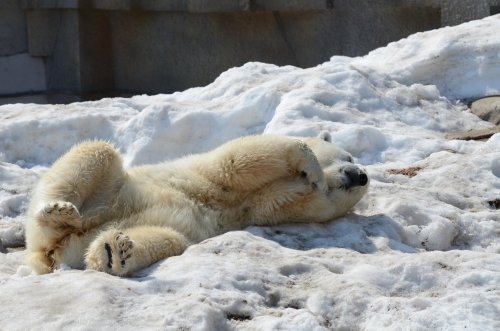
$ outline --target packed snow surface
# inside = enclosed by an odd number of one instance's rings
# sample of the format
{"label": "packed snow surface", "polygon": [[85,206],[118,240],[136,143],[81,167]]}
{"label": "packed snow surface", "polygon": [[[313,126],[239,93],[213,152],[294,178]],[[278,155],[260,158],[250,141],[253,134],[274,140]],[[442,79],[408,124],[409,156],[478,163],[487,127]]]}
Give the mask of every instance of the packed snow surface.
{"label": "packed snow surface", "polygon": [[500,212],[493,203],[500,198],[500,133],[484,141],[446,140],[445,133],[492,126],[471,114],[458,100],[500,93],[500,15],[454,27],[416,34],[359,58],[332,57],[330,61],[309,69],[252,62],[225,72],[210,85],[173,94],[110,99],[66,105],[7,105],[0,108],[0,238],[6,248],[23,245],[24,212],[34,185],[50,164],[72,145],[83,140],[99,138],[114,142],[123,151],[126,166],[162,161],[190,153],[206,151],[230,139],[251,134],[282,134],[296,136],[313,136],[326,129],[336,143],[353,154],[372,176],[369,193],[347,217],[324,224],[248,228],[243,231],[231,232],[190,247],[183,255],[162,261],[125,279],[98,272],[64,269],[48,275],[36,276],[23,263],[24,251],[0,253],[0,330],[307,330],[500,330]]}

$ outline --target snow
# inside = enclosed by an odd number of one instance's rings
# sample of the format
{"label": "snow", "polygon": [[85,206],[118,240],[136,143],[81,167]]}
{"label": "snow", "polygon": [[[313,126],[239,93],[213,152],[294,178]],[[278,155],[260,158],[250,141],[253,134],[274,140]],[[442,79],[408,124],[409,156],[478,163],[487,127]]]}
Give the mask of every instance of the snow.
{"label": "snow", "polygon": [[[390,73],[391,78],[402,84],[409,85],[416,83],[436,85],[443,96],[451,98],[469,98],[498,93],[498,78],[500,74],[500,66],[498,66],[500,35],[492,24],[497,24],[488,19],[475,21],[455,27],[447,27],[440,29],[440,33],[428,32],[418,33],[400,41],[392,43],[386,47],[372,51],[368,56],[354,61],[354,66],[368,72]],[[491,20],[498,20],[497,16]],[[474,29],[478,33],[471,33]]]}
{"label": "snow", "polygon": [[210,85],[168,95],[138,96],[62,105],[7,105],[0,107],[0,239],[6,247],[20,246],[24,239],[25,212],[31,190],[49,165],[72,145],[82,140],[99,138],[112,141],[121,149],[127,166],[156,162],[210,149],[230,139],[249,134],[283,134],[309,137],[327,129],[335,142],[353,154],[367,169],[372,180],[369,192],[348,216],[325,224],[302,224],[250,228],[225,234],[190,247],[183,255],[164,260],[125,279],[102,273],[64,268],[50,275],[36,276],[23,263],[23,250],[0,254],[0,324],[2,330],[44,330],[48,329],[181,330],[500,330],[500,212],[487,203],[500,198],[500,133],[484,141],[446,140],[445,133],[493,126],[471,114],[460,100],[500,92],[500,15],[450,28],[419,33],[358,58],[333,56],[330,61],[308,69],[251,62],[225,72]]}

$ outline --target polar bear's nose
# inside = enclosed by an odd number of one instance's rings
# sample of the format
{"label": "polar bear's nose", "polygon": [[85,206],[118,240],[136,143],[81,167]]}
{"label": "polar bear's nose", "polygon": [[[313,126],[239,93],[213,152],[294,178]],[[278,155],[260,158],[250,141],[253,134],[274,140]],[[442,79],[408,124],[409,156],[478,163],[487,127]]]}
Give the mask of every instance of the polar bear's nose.
{"label": "polar bear's nose", "polygon": [[359,186],[365,186],[368,182],[368,177],[366,173],[355,165],[349,165],[342,167],[341,171],[345,176],[345,187],[348,188]]}
{"label": "polar bear's nose", "polygon": [[366,185],[368,181],[368,177],[366,173],[362,171],[361,170],[359,177],[360,185],[362,186]]}

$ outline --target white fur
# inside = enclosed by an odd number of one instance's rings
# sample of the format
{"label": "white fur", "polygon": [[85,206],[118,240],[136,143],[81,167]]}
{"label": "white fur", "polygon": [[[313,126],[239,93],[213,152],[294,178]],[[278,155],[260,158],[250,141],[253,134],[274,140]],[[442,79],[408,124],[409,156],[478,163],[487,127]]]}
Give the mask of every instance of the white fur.
{"label": "white fur", "polygon": [[329,142],[330,135],[323,132],[319,138],[294,138],[279,136],[252,136],[233,140],[208,153],[188,156],[171,162],[123,169],[120,155],[112,145],[101,141],[84,142],[74,147],[59,159],[41,180],[35,191],[29,208],[26,235],[29,265],[38,273],[49,273],[63,263],[76,268],[89,268],[119,275],[129,274],[161,259],[182,253],[187,246],[228,231],[252,225],[270,225],[288,222],[324,222],[344,215],[366,192],[368,185],[345,187],[346,177],[342,167],[353,157]]}

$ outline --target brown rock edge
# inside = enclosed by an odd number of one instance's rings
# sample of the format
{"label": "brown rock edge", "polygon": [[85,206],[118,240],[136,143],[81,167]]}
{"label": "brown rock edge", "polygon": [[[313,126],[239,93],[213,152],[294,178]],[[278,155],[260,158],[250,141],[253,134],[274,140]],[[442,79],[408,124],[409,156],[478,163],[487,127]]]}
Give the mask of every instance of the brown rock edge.
{"label": "brown rock edge", "polygon": [[455,132],[449,133],[444,136],[448,139],[457,140],[485,140],[497,133],[500,133],[500,126],[484,129],[476,129],[465,132]]}

